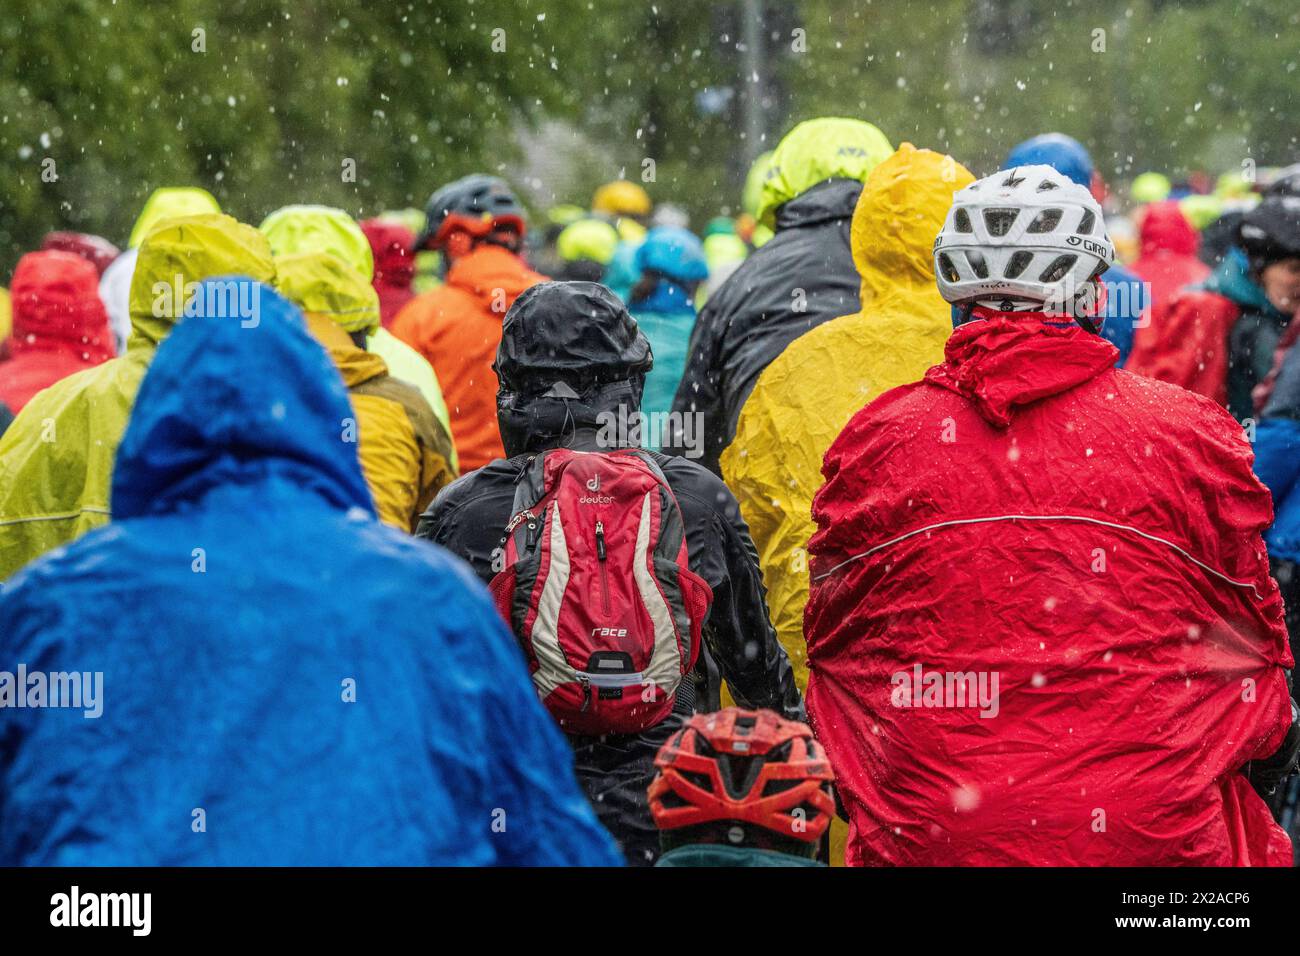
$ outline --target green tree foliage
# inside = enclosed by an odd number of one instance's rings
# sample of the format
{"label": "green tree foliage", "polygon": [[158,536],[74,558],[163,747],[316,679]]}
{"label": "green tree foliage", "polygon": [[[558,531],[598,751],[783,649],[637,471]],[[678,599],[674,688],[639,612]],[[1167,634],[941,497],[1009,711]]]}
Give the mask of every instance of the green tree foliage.
{"label": "green tree foliage", "polygon": [[979,172],[995,169],[1011,144],[1036,133],[1059,129],[1087,143],[1103,175],[1119,182],[1152,167],[1178,176],[1197,169],[1217,172],[1240,169],[1247,159],[1262,167],[1300,160],[1300,7],[1290,0],[1203,0],[1178,4],[1153,0],[1070,0],[1050,3],[1027,0],[875,0],[847,8],[834,0],[805,0],[801,7],[808,34],[808,54],[782,61],[794,96],[794,115],[844,114],[875,121],[893,139],[947,150]]}
{"label": "green tree foliage", "polygon": [[[230,212],[252,222],[287,201],[326,202],[359,214],[420,204],[436,186],[474,169],[519,175],[518,131],[543,119],[560,119],[572,132],[573,153],[552,183],[518,183],[540,202],[585,202],[597,183],[622,175],[639,180],[653,159],[652,198],[686,205],[698,225],[722,207],[736,208],[751,144],[742,143],[744,96],[754,86],[741,74],[741,0],[427,0],[291,3],[281,0],[8,0],[0,26],[0,265],[4,272],[50,228],[84,228],[123,242],[143,199],[158,185],[193,183],[210,188]],[[1225,171],[1300,159],[1296,90],[1300,74],[1300,8],[1291,0],[868,0],[764,0],[762,110],[769,147],[799,119],[820,115],[856,116],[877,123],[893,140],[946,149],[980,172],[995,167],[1011,143],[1037,132],[1058,128],[1088,143],[1106,177],[1119,182],[1144,169]],[[345,160],[355,160],[355,182],[345,178]]]}
{"label": "green tree foliage", "polygon": [[[209,188],[232,214],[253,222],[288,201],[338,204],[358,214],[422,203],[436,185],[474,169],[502,169],[513,156],[515,127],[541,116],[576,116],[587,106],[587,85],[598,51],[586,38],[593,15],[588,0],[457,0],[453,2],[283,3],[266,0],[173,0],[165,5],[128,0],[8,0],[0,26],[0,263],[6,270],[50,228],[83,228],[123,243],[145,197],[157,185],[196,184]],[[345,181],[344,161],[355,160],[355,181]]]}

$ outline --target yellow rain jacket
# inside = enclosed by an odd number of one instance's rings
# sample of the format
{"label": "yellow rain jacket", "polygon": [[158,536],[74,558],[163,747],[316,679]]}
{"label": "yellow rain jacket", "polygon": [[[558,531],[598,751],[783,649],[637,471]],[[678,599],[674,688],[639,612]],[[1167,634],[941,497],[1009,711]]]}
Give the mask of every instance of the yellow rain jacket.
{"label": "yellow rain jacket", "polygon": [[871,173],[857,204],[850,228],[853,258],[861,279],[861,311],[819,325],[792,342],[763,372],[739,415],[736,437],[720,458],[724,479],[736,495],[758,551],[774,625],[792,663],[801,692],[807,685],[806,651],[802,633],[803,613],[809,590],[806,545],[814,531],[810,503],[822,483],[821,468],[824,454],[852,415],[886,390],[918,380],[930,366],[942,361],[944,344],[952,329],[950,307],[937,292],[932,259],[932,245],[950,206],[952,194],[974,180],[969,172],[949,157],[905,143]]}
{"label": "yellow rain jacket", "polygon": [[[773,624],[791,662],[800,691],[806,691],[808,677],[802,619],[809,592],[807,544],[815,529],[811,516],[812,499],[822,483],[823,455],[855,412],[889,389],[918,380],[930,366],[942,361],[944,344],[952,329],[950,307],[937,292],[931,249],[956,192],[975,178],[952,158],[905,143],[871,172],[854,210],[850,239],[854,262],[862,280],[860,312],[823,323],[793,341],[761,374],[739,417],[735,439],[720,457],[723,476],[737,498],[758,551]],[[843,865],[847,826],[836,817],[829,832],[831,865]]]}
{"label": "yellow rain jacket", "polygon": [[439,490],[455,478],[451,433],[437,420],[431,407],[414,385],[392,376],[383,358],[357,345],[352,335],[370,334],[380,326],[379,299],[368,278],[331,253],[320,252],[276,257],[277,289],[302,309],[309,329],[329,353],[349,389],[355,420],[340,423],[340,440],[356,442],[360,462],[381,520],[404,531],[412,531],[421,514]]}
{"label": "yellow rain jacket", "polygon": [[158,345],[183,313],[186,295],[184,284],[216,276],[243,275],[269,283],[275,274],[269,247],[259,231],[226,215],[212,213],[162,221],[143,239],[131,286],[130,309],[132,331],[125,354],[58,382],[34,396],[0,439],[0,581],[42,554],[110,521],[109,496],[113,461],[139,386]]}

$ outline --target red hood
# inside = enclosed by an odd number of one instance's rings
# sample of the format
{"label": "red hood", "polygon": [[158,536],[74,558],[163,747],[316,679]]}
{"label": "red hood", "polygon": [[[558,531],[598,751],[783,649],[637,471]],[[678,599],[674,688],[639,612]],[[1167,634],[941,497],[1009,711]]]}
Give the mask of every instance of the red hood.
{"label": "red hood", "polygon": [[377,287],[381,284],[400,289],[409,287],[414,277],[415,263],[410,250],[414,242],[414,233],[400,224],[371,218],[359,224],[370,244],[374,262],[374,282]]}
{"label": "red hood", "polygon": [[106,311],[98,293],[98,272],[90,261],[72,253],[57,251],[40,251],[22,256],[15,270],[11,287],[12,309],[12,351],[15,356],[30,351],[62,351],[89,364],[98,364],[114,354]]}
{"label": "red hood", "polygon": [[986,421],[999,428],[1010,425],[1014,409],[1071,389],[1113,367],[1119,352],[1111,343],[1076,326],[1051,325],[1039,315],[987,312],[985,319],[969,322],[955,330],[945,346],[945,363],[931,367],[924,376],[927,383],[953,391],[969,399]]}
{"label": "red hood", "polygon": [[[530,270],[522,259],[503,248],[488,244],[481,244],[464,256],[453,262],[446,277],[447,285],[458,288],[479,300],[485,310],[503,315],[515,298],[532,285],[545,281],[545,277]],[[495,302],[500,293],[505,302]]]}
{"label": "red hood", "polygon": [[91,262],[100,276],[120,253],[119,249],[105,238],[96,235],[67,231],[57,231],[46,234],[42,242],[41,250],[57,250],[75,254]]}
{"label": "red hood", "polygon": [[1190,256],[1197,255],[1199,240],[1197,232],[1181,210],[1177,202],[1163,201],[1147,206],[1140,225],[1141,256],[1145,257],[1161,251]]}

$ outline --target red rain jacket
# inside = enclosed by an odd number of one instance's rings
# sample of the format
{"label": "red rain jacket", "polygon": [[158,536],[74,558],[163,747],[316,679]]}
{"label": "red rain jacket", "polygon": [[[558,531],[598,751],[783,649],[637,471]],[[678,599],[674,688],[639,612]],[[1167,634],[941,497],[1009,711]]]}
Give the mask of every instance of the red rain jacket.
{"label": "red rain jacket", "polygon": [[1277,751],[1291,722],[1284,668],[1291,666],[1281,603],[1260,535],[1272,518],[1269,493],[1252,474],[1252,452],[1232,416],[1205,398],[1113,368],[1115,348],[1081,330],[995,314],[954,331],[939,364],[920,382],[890,390],[855,415],[825,456],[825,484],[814,500],[813,583],[805,620],[810,672],[807,703],[814,730],[829,752],[851,821],[849,864],[956,865],[1290,865],[1290,843],[1240,769]]}
{"label": "red rain jacket", "polygon": [[98,271],[90,261],[76,254],[59,251],[40,251],[23,256],[16,267],[11,287],[12,313],[11,357],[0,365],[0,401],[16,415],[35,393],[74,373],[104,362],[115,354],[105,309],[98,295]]}
{"label": "red rain jacket", "polygon": [[1175,201],[1153,203],[1145,208],[1140,227],[1140,256],[1128,267],[1138,278],[1149,285],[1148,305],[1149,313],[1135,334],[1134,352],[1148,342],[1154,346],[1159,342],[1159,314],[1175,293],[1186,286],[1202,282],[1210,273],[1209,267],[1198,258],[1199,236]]}

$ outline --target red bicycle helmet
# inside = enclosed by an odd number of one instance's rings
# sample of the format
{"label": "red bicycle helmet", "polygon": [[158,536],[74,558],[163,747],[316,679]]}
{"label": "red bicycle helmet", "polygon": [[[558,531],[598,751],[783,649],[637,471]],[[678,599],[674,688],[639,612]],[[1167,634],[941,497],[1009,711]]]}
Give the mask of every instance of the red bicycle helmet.
{"label": "red bicycle helmet", "polygon": [[731,706],[715,713],[697,714],[662,746],[655,761],[659,772],[648,790],[651,812],[661,832],[721,822],[754,825],[779,837],[815,846],[828,827],[836,806],[831,792],[832,770],[824,750],[805,724],[784,719],[771,710],[751,711]]}

